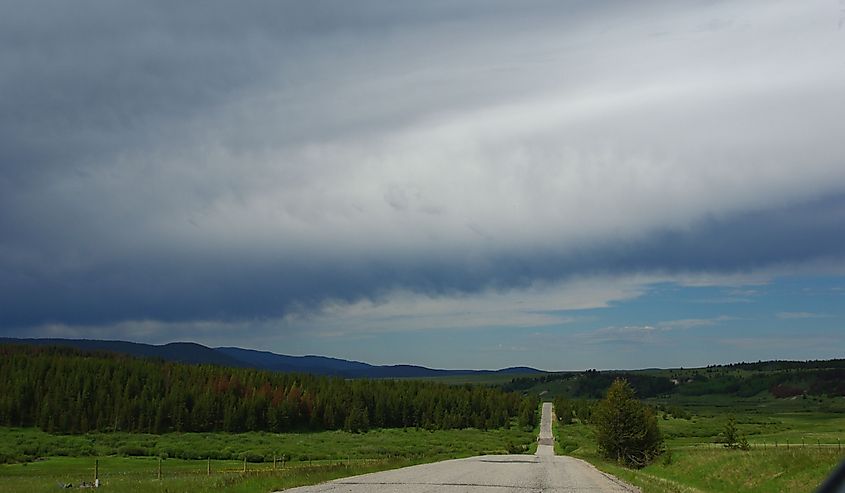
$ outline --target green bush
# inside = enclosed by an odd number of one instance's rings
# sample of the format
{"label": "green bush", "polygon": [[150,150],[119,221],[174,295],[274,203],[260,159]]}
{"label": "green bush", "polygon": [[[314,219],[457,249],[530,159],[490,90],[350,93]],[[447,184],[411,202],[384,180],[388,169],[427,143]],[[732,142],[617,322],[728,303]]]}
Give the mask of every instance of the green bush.
{"label": "green bush", "polygon": [[528,451],[528,446],[524,445],[516,444],[512,442],[507,442],[507,452],[510,454],[522,454]]}
{"label": "green bush", "polygon": [[737,429],[735,417],[730,416],[721,435],[722,435],[722,440],[726,448],[745,450],[749,450],[750,446],[745,436],[741,435]]}
{"label": "green bush", "polygon": [[146,449],[142,447],[128,445],[130,446],[123,446],[118,449],[118,454],[122,456],[147,456],[151,453]]}
{"label": "green bush", "polygon": [[596,405],[591,419],[595,427],[598,448],[604,456],[629,466],[640,468],[646,466],[658,456],[662,450],[663,441],[659,430],[656,416],[653,410],[636,399],[632,387],[624,380],[617,378],[610,387],[605,398]]}

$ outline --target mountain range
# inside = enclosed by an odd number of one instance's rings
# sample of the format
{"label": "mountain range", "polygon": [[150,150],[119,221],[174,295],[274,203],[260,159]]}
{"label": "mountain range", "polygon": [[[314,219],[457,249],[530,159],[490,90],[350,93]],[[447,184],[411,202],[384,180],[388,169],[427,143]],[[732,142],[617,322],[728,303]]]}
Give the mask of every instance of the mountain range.
{"label": "mountain range", "polygon": [[513,367],[496,370],[455,370],[435,369],[414,365],[373,365],[366,363],[316,355],[298,356],[283,355],[270,352],[232,347],[221,347],[213,348],[191,342],[177,342],[160,345],[155,345],[123,341],[46,338],[37,339],[23,338],[0,338],[0,344],[17,344],[73,347],[81,350],[114,352],[139,357],[158,358],[167,361],[194,364],[211,364],[221,366],[253,368],[281,372],[294,372],[336,376],[348,378],[383,378],[436,377],[455,375],[482,374],[496,373],[503,374],[528,374],[545,373],[540,370],[528,367]]}

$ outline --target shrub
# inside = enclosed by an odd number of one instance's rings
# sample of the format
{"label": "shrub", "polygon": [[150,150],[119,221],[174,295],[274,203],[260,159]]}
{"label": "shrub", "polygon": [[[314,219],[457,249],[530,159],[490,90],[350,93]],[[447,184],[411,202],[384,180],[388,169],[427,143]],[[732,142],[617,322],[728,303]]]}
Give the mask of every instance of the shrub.
{"label": "shrub", "polygon": [[265,458],[264,455],[254,451],[248,451],[240,454],[240,460],[245,460],[250,463],[259,463],[264,462]]}
{"label": "shrub", "polygon": [[135,446],[127,445],[128,446],[123,446],[118,449],[119,455],[126,456],[146,456],[150,455],[149,451],[139,446]]}
{"label": "shrub", "polygon": [[653,410],[636,399],[632,387],[624,380],[618,379],[613,382],[604,399],[597,404],[593,412],[592,421],[595,427],[599,451],[606,457],[615,460],[623,464],[639,468],[648,464],[662,452],[663,441],[659,430],[656,416]]}
{"label": "shrub", "polygon": [[796,396],[801,395],[804,393],[803,389],[796,387],[789,386],[784,384],[779,384],[777,385],[773,385],[770,389],[770,393],[776,398],[787,398]]}
{"label": "shrub", "polygon": [[525,445],[516,444],[511,441],[507,442],[507,452],[510,454],[521,454],[525,453],[529,448]]}
{"label": "shrub", "polygon": [[743,450],[749,450],[750,446],[747,440],[744,436],[740,435],[736,426],[736,420],[732,415],[728,420],[722,433],[722,439],[725,447],[727,448]]}

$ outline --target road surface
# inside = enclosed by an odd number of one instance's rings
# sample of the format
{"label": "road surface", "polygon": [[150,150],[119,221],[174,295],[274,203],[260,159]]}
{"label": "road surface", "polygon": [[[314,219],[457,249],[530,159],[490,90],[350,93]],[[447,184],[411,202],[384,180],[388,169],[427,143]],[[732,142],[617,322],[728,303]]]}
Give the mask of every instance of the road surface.
{"label": "road surface", "polygon": [[461,493],[627,493],[640,491],[596,470],[589,464],[574,458],[554,455],[553,436],[551,432],[552,403],[544,403],[542,415],[538,449],[535,455],[511,455],[481,456],[414,466],[394,470],[351,477],[317,485],[286,490],[286,493],[389,493],[432,493],[436,492]]}

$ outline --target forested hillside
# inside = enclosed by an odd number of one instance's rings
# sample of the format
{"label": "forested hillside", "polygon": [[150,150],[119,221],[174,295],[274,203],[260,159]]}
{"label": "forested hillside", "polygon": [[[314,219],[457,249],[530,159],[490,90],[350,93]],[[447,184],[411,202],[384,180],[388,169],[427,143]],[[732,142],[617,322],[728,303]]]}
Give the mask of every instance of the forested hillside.
{"label": "forested hillside", "polygon": [[777,361],[715,366],[695,369],[649,370],[630,372],[588,370],[584,372],[555,373],[537,376],[514,377],[510,382],[501,386],[502,390],[537,393],[557,384],[555,395],[560,395],[570,398],[600,398],[616,378],[626,379],[640,399],[677,394],[689,396],[726,395],[749,397],[767,392],[774,398],[784,398],[802,395],[819,396],[845,396],[845,371],[842,360],[803,362]]}
{"label": "forested hillside", "polygon": [[465,375],[520,374],[538,374],[543,372],[534,368],[522,367],[505,368],[497,370],[436,369],[407,364],[391,365],[372,365],[367,363],[317,355],[294,356],[234,347],[208,347],[192,342],[175,342],[159,345],[113,340],[71,339],[57,338],[12,338],[0,337],[0,344],[47,346],[65,346],[84,351],[96,351],[123,354],[128,356],[154,358],[178,363],[207,364],[283,372],[302,373],[349,378],[420,378]]}
{"label": "forested hillside", "polygon": [[359,431],[374,427],[417,427],[436,429],[473,427],[483,429],[503,427],[520,413],[535,406],[535,401],[493,388],[476,386],[454,386],[420,381],[354,380],[203,365],[189,365],[101,353],[87,353],[71,348],[0,345],[0,426],[36,426],[48,432],[82,433],[91,430],[161,433],[169,431],[274,431],[340,429]]}
{"label": "forested hillside", "polygon": [[546,383],[561,381],[568,381],[567,392],[568,397],[601,399],[615,379],[622,378],[630,384],[639,397],[652,397],[672,392],[674,388],[672,381],[668,378],[628,372],[601,372],[594,370],[590,370],[580,373],[561,373],[532,376],[516,377],[501,387],[507,391],[524,391]]}

